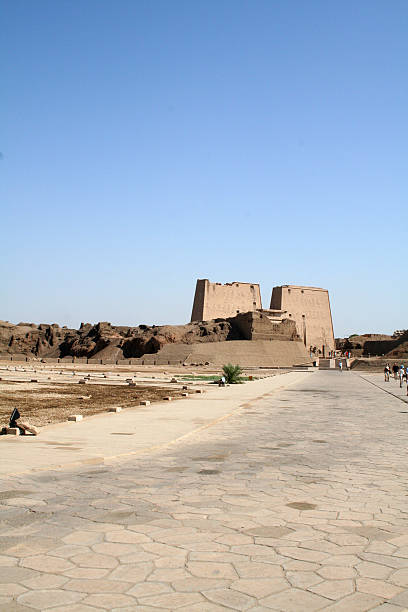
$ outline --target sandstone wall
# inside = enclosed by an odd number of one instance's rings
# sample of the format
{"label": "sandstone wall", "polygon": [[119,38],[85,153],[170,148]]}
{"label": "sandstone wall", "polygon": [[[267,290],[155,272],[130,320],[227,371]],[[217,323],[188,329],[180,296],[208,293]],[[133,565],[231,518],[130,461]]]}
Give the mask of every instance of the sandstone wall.
{"label": "sandstone wall", "polygon": [[295,365],[301,365],[310,364],[310,359],[302,342],[297,342],[281,340],[270,340],[264,341],[260,340],[250,341],[236,341],[213,343],[191,345],[189,354],[185,361],[190,364],[209,363],[213,365],[221,366],[227,363],[239,364],[243,367],[291,367]]}
{"label": "sandstone wall", "polygon": [[244,283],[236,282],[224,284],[218,283],[212,283],[207,279],[199,279],[197,281],[192,313],[191,321],[207,321],[212,319],[233,317],[242,312],[254,311],[262,308],[260,289],[259,284]]}
{"label": "sandstone wall", "polygon": [[270,309],[283,310],[287,311],[286,316],[296,322],[297,330],[307,350],[314,347],[321,352],[322,355],[328,355],[328,352],[335,349],[335,344],[331,313],[329,295],[327,290],[319,288],[311,287],[286,285],[278,287],[274,287],[272,293]]}
{"label": "sandstone wall", "polygon": [[287,340],[301,341],[297,334],[296,322],[289,319],[285,319],[278,323],[272,322],[268,316],[268,311],[244,312],[239,314],[235,318],[235,324],[239,329],[246,340]]}

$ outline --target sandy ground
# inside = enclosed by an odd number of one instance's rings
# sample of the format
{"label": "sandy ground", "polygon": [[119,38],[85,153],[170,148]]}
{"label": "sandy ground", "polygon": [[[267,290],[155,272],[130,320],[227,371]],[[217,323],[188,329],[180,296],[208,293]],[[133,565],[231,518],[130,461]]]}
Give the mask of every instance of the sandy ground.
{"label": "sandy ground", "polygon": [[177,397],[181,396],[181,390],[143,386],[134,387],[109,385],[90,385],[86,387],[70,384],[61,384],[55,386],[38,383],[34,388],[27,389],[27,385],[19,383],[3,383],[0,389],[0,421],[1,427],[8,425],[8,420],[12,410],[16,407],[24,419],[37,426],[41,426],[66,420],[69,415],[81,413],[84,417],[107,411],[110,407],[119,406],[123,408],[134,407],[140,405],[140,400],[159,401],[168,396]]}
{"label": "sandy ground", "polygon": [[[0,361],[0,428],[8,425],[10,415],[14,407],[18,409],[23,420],[27,420],[37,427],[65,421],[70,414],[81,414],[85,417],[104,412],[112,407],[133,408],[140,405],[141,400],[157,402],[168,396],[179,398],[185,385],[188,389],[207,388],[212,385],[211,376],[221,376],[220,368],[210,367],[150,366],[123,366],[76,363],[67,363],[53,364],[36,361],[20,362]],[[274,375],[269,371],[260,369],[244,372],[244,374],[258,378]],[[86,384],[79,385],[79,380],[86,380]],[[129,381],[135,382],[137,386],[129,386]]]}

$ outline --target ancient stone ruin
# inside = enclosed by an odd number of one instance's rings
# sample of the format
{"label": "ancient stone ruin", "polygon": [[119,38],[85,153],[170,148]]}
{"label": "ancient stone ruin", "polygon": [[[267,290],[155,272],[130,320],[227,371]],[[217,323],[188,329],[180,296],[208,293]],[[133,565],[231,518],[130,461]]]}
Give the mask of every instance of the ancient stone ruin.
{"label": "ancient stone ruin", "polygon": [[329,296],[327,289],[306,286],[285,285],[272,288],[270,308],[280,310],[283,316],[295,321],[298,333],[302,339],[306,348],[314,354],[326,356],[335,349],[335,343]]}
{"label": "ancient stone ruin", "polygon": [[208,364],[221,365],[228,362],[238,363],[244,366],[283,367],[310,363],[318,355],[324,356],[334,349],[334,342],[328,293],[325,289],[285,285],[273,289],[270,309],[263,309],[259,284],[234,282],[223,285],[203,279],[197,281],[191,322],[185,325],[139,326],[114,326],[107,322],[100,322],[95,325],[82,323],[78,331],[57,325],[22,323],[16,325],[0,321],[0,356],[19,358],[34,357],[46,360],[72,359],[114,363],[128,360],[135,364]]}
{"label": "ancient stone ruin", "polygon": [[[220,317],[240,317],[242,313],[258,313],[262,315],[263,319],[258,318],[258,329],[263,323],[267,339],[276,339],[280,335],[279,326],[288,321],[292,321],[297,332],[308,352],[318,356],[328,356],[335,348],[335,343],[328,290],[315,287],[288,285],[273,287],[269,311],[262,309],[260,290],[259,284],[235,282],[226,284],[212,283],[207,279],[197,280],[191,321],[203,321]],[[266,329],[269,322],[274,323],[274,334],[271,328]],[[257,339],[262,339],[258,334]]]}
{"label": "ancient stone ruin", "polygon": [[336,348],[342,351],[351,351],[354,357],[369,357],[378,356],[387,358],[389,360],[408,359],[408,330],[396,330],[392,335],[368,333],[359,335],[355,333],[347,338],[336,338]]}
{"label": "ancient stone ruin", "polygon": [[235,282],[222,285],[221,283],[212,283],[207,279],[198,279],[196,285],[191,321],[201,321],[220,318],[233,317],[237,314],[244,312],[254,311],[262,309],[261,297],[259,284],[241,283]]}

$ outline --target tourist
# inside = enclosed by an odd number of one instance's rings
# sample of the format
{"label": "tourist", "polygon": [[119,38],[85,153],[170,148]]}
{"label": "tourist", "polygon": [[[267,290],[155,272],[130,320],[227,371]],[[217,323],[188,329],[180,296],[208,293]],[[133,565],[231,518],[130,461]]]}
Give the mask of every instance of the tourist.
{"label": "tourist", "polygon": [[220,378],[219,383],[219,387],[225,387],[226,383],[226,379],[224,375]]}
{"label": "tourist", "polygon": [[343,370],[343,362],[344,361],[340,360],[338,365],[339,365],[340,372],[344,371]]}
{"label": "tourist", "polygon": [[405,369],[403,364],[402,363],[399,369],[399,373],[398,373],[400,384],[400,388],[402,388],[403,378],[404,380],[405,374]]}
{"label": "tourist", "polygon": [[399,368],[397,364],[395,363],[394,363],[392,368],[393,374],[395,381],[398,377],[398,374]]}
{"label": "tourist", "polygon": [[384,368],[384,374],[385,382],[389,382],[390,378],[390,367],[389,363],[387,363]]}

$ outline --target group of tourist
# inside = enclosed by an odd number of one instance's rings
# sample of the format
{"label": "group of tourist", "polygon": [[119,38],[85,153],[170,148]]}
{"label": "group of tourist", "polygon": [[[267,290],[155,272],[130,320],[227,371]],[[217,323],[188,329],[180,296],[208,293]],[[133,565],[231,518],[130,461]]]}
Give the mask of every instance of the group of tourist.
{"label": "group of tourist", "polygon": [[401,389],[405,380],[407,387],[407,396],[408,394],[408,365],[406,368],[403,364],[399,365],[396,363],[393,364],[392,369],[389,363],[386,363],[384,370],[384,374],[385,382],[390,382],[391,372],[394,379],[399,381]]}
{"label": "group of tourist", "polygon": [[334,351],[329,351],[328,356],[330,358],[345,357],[343,358],[350,359],[351,357],[351,352],[349,351],[343,351],[345,352],[338,350],[332,350]]}

